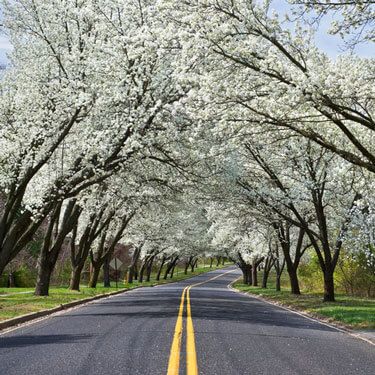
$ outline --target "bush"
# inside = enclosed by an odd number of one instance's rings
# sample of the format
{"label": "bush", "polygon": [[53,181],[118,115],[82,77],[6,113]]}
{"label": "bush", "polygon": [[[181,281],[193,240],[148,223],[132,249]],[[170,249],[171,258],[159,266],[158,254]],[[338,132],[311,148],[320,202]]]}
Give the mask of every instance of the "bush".
{"label": "bush", "polygon": [[319,263],[318,259],[315,253],[311,253],[309,257],[309,261],[301,263],[298,270],[298,275],[301,289],[309,291],[313,291],[320,292],[323,290],[323,275]]}
{"label": "bush", "polygon": [[36,275],[36,271],[32,270],[26,266],[21,266],[18,270],[14,272],[15,282],[16,287],[34,287],[35,285]]}
{"label": "bush", "polygon": [[344,290],[347,294],[365,297],[375,297],[375,275],[371,267],[368,266],[368,260],[365,253],[360,252],[354,256],[351,254],[343,252],[340,258],[335,274],[338,286]]}

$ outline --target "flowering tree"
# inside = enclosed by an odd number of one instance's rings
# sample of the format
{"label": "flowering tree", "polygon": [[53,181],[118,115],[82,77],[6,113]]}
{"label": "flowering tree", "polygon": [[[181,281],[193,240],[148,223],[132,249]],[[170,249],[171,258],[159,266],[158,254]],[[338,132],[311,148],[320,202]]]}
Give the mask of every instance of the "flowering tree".
{"label": "flowering tree", "polygon": [[249,128],[255,124],[262,123],[264,131],[290,129],[339,155],[345,160],[375,173],[375,151],[371,140],[374,136],[373,105],[373,86],[371,82],[374,66],[373,61],[352,56],[340,56],[334,62],[318,50],[309,31],[298,27],[292,32],[283,26],[277,15],[269,15],[268,2],[236,1],[207,1],[196,2],[187,2],[185,7],[179,7],[179,17],[184,20],[186,28],[185,32],[191,37],[186,39],[184,56],[188,64],[194,62],[197,67],[191,79],[198,84],[203,93],[199,96],[205,103],[206,117],[215,112],[219,123],[236,124],[247,121]]}
{"label": "flowering tree", "polygon": [[0,220],[0,273],[6,265],[25,245],[44,221],[58,220],[62,201],[74,197],[87,188],[105,180],[120,169],[144,147],[150,147],[165,134],[171,131],[168,119],[173,104],[186,94],[180,85],[174,84],[173,67],[178,50],[162,38],[156,39],[155,35],[162,26],[151,2],[124,2],[116,0],[99,1],[94,4],[69,0],[44,2],[45,1],[4,1],[6,24],[9,30],[14,48],[12,68],[1,82],[1,176],[0,189],[4,207]]}

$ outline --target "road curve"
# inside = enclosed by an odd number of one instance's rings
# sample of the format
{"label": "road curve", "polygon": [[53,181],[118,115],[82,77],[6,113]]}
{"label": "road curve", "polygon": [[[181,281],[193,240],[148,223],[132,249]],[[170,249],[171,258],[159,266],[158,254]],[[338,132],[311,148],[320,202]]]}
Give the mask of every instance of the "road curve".
{"label": "road curve", "polygon": [[[139,289],[88,304],[65,313],[60,313],[38,322],[12,331],[0,336],[0,375],[63,375],[125,374],[132,375],[167,374],[170,369],[177,366],[179,374],[193,374],[195,369],[200,375],[291,374],[340,374],[373,375],[375,371],[375,347],[335,329],[250,297],[232,291],[226,286],[240,275],[239,271],[233,268],[214,271],[182,282],[150,288]],[[171,348],[175,338],[180,353],[177,365]],[[181,335],[178,334],[178,316],[181,311]],[[196,364],[186,365],[187,351],[191,362],[196,360]],[[186,332],[190,330],[190,338],[186,341]],[[191,315],[190,329],[189,323],[188,309]],[[191,345],[195,347],[192,355]]]}

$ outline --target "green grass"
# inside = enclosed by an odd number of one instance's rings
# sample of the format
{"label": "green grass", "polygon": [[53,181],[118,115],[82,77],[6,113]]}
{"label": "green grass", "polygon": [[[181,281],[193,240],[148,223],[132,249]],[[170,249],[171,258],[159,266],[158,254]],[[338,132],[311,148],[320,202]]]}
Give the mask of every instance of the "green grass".
{"label": "green grass", "polygon": [[[113,292],[117,290],[121,290],[132,289],[141,286],[153,286],[182,280],[219,268],[223,266],[210,268],[206,266],[197,268],[193,274],[189,271],[186,276],[181,269],[176,270],[173,278],[171,279],[156,281],[154,274],[150,282],[139,283],[136,279],[132,284],[124,284],[122,281],[118,283],[118,289],[115,288],[115,282],[112,280],[110,288],[104,288],[102,283],[98,284],[97,288],[89,288],[82,284],[79,292],[70,290],[66,287],[51,287],[49,296],[45,297],[38,297],[33,295],[34,288],[0,288],[0,295],[7,294],[0,297],[0,321],[12,318],[29,313],[36,312],[47,309],[53,308],[66,303],[95,296],[101,294]],[[24,294],[19,292],[32,292],[29,294]]]}
{"label": "green grass", "polygon": [[283,279],[282,285],[284,286],[280,292],[276,292],[274,288],[274,283],[272,277],[267,289],[246,285],[239,281],[234,284],[234,287],[241,291],[257,295],[272,301],[274,301],[297,310],[307,312],[317,317],[333,322],[341,324],[350,328],[359,329],[375,329],[375,299],[370,299],[350,296],[343,294],[336,294],[336,302],[322,302],[323,294],[315,291],[311,291],[301,290],[302,295],[292,295],[289,291],[287,280]]}

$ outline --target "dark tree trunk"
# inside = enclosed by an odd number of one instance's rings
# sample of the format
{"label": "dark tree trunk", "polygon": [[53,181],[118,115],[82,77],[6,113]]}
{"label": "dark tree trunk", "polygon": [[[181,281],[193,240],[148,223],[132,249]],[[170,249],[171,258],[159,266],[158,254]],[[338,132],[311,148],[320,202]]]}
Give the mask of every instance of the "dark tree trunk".
{"label": "dark tree trunk", "polygon": [[144,276],[144,272],[146,268],[147,264],[147,258],[142,264],[142,265],[139,272],[139,282],[142,283],[143,281]]}
{"label": "dark tree trunk", "polygon": [[8,279],[8,284],[7,282],[8,288],[14,288],[15,286],[15,277],[14,272],[9,272]]}
{"label": "dark tree trunk", "polygon": [[128,268],[127,281],[129,283],[133,283],[133,280],[137,280],[137,264],[141,251],[142,246],[138,246],[134,251],[131,264],[130,265]]}
{"label": "dark tree trunk", "polygon": [[214,259],[212,258],[210,258],[210,268],[212,268]]}
{"label": "dark tree trunk", "polygon": [[151,279],[152,268],[155,256],[153,256],[149,261],[147,268],[146,282],[147,281],[148,283]]}
{"label": "dark tree trunk", "polygon": [[273,265],[275,269],[276,273],[276,291],[281,291],[281,277],[286,264],[285,257],[282,262],[283,263],[280,263],[280,259],[279,248],[278,243],[276,243],[275,252],[275,256],[276,256],[274,260]]}
{"label": "dark tree trunk", "polygon": [[243,282],[244,284],[248,284],[248,272],[247,268],[243,268],[245,267],[241,268],[243,275]]}
{"label": "dark tree trunk", "polygon": [[127,275],[128,273],[127,279],[127,283],[133,283],[134,277],[134,265],[130,265],[128,268]]}
{"label": "dark tree trunk", "polygon": [[265,289],[267,288],[268,277],[269,275],[269,270],[266,269],[266,266],[263,272],[262,283],[262,288]]}
{"label": "dark tree trunk", "polygon": [[103,266],[103,279],[104,287],[108,288],[111,286],[110,283],[110,264],[109,266],[110,261],[109,257],[105,259]]}
{"label": "dark tree trunk", "polygon": [[323,301],[326,302],[334,302],[335,300],[334,282],[334,278],[333,273],[331,270],[326,270],[324,274],[324,297]]}
{"label": "dark tree trunk", "polygon": [[258,286],[257,269],[257,265],[255,261],[254,261],[252,265],[252,285],[254,286]]}
{"label": "dark tree trunk", "polygon": [[186,276],[187,274],[190,262],[190,259],[189,262],[185,262],[184,273]]}
{"label": "dark tree trunk", "polygon": [[158,272],[156,276],[156,280],[159,281],[160,279],[161,274],[163,266],[164,266],[166,260],[164,256],[162,260],[162,261],[159,267]]}
{"label": "dark tree trunk", "polygon": [[248,285],[252,285],[252,266],[244,263],[244,264],[241,265],[240,268],[242,270],[243,276],[243,283]]}
{"label": "dark tree trunk", "polygon": [[219,266],[221,261],[221,257],[219,257],[221,256],[217,257],[217,261],[216,266],[217,268]]}
{"label": "dark tree trunk", "polygon": [[50,283],[51,276],[58,258],[62,246],[66,237],[73,229],[77,224],[79,216],[82,211],[76,204],[76,200],[72,200],[68,202],[61,223],[59,223],[62,202],[58,203],[51,214],[44,240],[43,245],[38,258],[38,273],[35,291],[35,295],[42,296],[47,296]]}
{"label": "dark tree trunk", "polygon": [[274,263],[274,260],[272,256],[270,255],[265,259],[264,266],[262,282],[262,288],[267,288],[268,277]]}
{"label": "dark tree trunk", "polygon": [[166,280],[168,276],[169,272],[171,272],[172,269],[177,261],[178,258],[174,258],[176,259],[171,260],[167,266],[167,268],[164,275],[164,280]]}
{"label": "dark tree trunk", "polygon": [[287,271],[289,276],[291,288],[291,293],[296,295],[300,295],[301,294],[300,291],[299,283],[298,279],[297,272],[294,268],[295,267],[289,268],[287,266]]}
{"label": "dark tree trunk", "polygon": [[194,259],[196,260],[192,260],[190,264],[191,264],[191,272],[193,273],[195,269],[196,265],[198,261],[198,259]]}
{"label": "dark tree trunk", "polygon": [[281,274],[277,274],[276,277],[276,291],[281,291]]}
{"label": "dark tree trunk", "polygon": [[79,291],[82,269],[83,271],[84,264],[81,264],[76,267],[72,269],[70,283],[70,287],[69,285],[70,290],[72,290]]}
{"label": "dark tree trunk", "polygon": [[50,264],[46,261],[42,262],[40,262],[38,268],[38,272],[36,286],[34,294],[37,296],[48,296],[49,294],[50,281],[51,277],[54,267],[55,264]]}
{"label": "dark tree trunk", "polygon": [[101,266],[101,264],[97,263],[93,264],[92,265],[92,272],[90,277],[89,286],[91,288],[96,288],[99,277]]}
{"label": "dark tree trunk", "polygon": [[170,275],[170,279],[172,279],[173,278],[176,265],[176,263],[174,263],[173,267],[172,267]]}
{"label": "dark tree trunk", "polygon": [[97,225],[93,234],[96,239],[101,234],[100,240],[97,246],[95,254],[92,249],[89,249],[92,271],[89,284],[90,287],[96,287],[102,265],[104,265],[104,285],[108,287],[110,286],[109,273],[109,262],[114,252],[116,244],[117,244],[123,235],[125,229],[135,213],[123,217],[120,227],[118,227],[116,234],[109,239],[107,239],[107,233],[108,226],[113,217],[114,212],[110,212],[105,218],[102,214],[99,218],[98,216],[100,222],[96,222]]}

